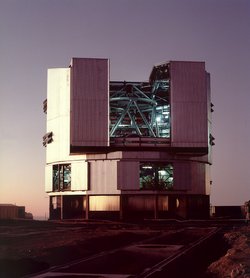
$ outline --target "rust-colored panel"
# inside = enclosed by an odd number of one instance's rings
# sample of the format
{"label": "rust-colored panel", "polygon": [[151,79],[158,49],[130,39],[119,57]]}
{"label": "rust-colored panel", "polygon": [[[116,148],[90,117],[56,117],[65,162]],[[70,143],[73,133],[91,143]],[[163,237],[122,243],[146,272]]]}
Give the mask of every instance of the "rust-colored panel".
{"label": "rust-colored panel", "polygon": [[71,65],[71,105],[70,124],[71,146],[109,146],[109,67],[109,63],[108,59],[73,58]]}
{"label": "rust-colored panel", "polygon": [[208,110],[207,81],[207,76],[205,70],[205,62],[170,62],[171,96],[171,142],[173,147],[207,147],[208,143]]}
{"label": "rust-colored panel", "polygon": [[118,182],[118,189],[125,190],[139,190],[139,162],[135,161],[119,161],[118,164],[118,174],[117,178]]}

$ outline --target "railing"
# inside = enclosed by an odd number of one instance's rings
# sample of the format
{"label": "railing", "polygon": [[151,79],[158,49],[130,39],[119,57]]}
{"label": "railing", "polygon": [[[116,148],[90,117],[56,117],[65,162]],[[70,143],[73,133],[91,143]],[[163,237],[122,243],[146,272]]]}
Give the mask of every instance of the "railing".
{"label": "railing", "polygon": [[166,147],[170,146],[170,138],[163,138],[145,137],[111,137],[110,140],[110,145],[113,146],[117,146],[136,147]]}

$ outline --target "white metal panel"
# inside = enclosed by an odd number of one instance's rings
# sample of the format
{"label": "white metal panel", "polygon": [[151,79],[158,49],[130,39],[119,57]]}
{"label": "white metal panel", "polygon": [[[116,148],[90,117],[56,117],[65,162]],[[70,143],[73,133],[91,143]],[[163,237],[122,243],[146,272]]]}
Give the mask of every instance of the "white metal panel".
{"label": "white metal panel", "polygon": [[139,162],[137,161],[119,161],[118,164],[118,188],[122,190],[138,190],[140,189],[139,180],[140,175],[139,170]]}
{"label": "white metal panel", "polygon": [[62,115],[67,115],[69,111],[70,107],[70,69],[68,68],[55,68],[53,69],[48,69],[47,84],[47,119],[50,120]]}
{"label": "white metal panel", "polygon": [[70,101],[70,73],[69,69],[63,69],[48,69],[47,110],[47,132],[53,131],[53,142],[47,145],[47,163],[63,160],[67,159],[69,154],[69,123]]}
{"label": "white metal panel", "polygon": [[211,176],[211,165],[207,164],[205,166],[205,171],[206,187],[206,193],[204,194],[209,195],[210,195],[211,191],[211,181],[212,183]]}
{"label": "white metal panel", "polygon": [[73,162],[71,165],[71,189],[72,191],[81,190],[87,190],[88,188],[88,163],[84,161],[82,162]]}
{"label": "white metal panel", "polygon": [[117,161],[115,160],[100,160],[96,161],[93,161],[89,162],[90,166],[90,178],[89,182],[90,186],[89,190],[89,194],[118,194],[120,191],[117,190]]}
{"label": "white metal panel", "polygon": [[53,172],[52,165],[46,165],[45,168],[45,192],[52,192],[53,190]]}
{"label": "white metal panel", "polygon": [[98,59],[76,58],[72,58],[72,65],[71,88],[71,116],[70,120],[71,130],[71,146],[109,146],[109,63],[108,59]]}
{"label": "white metal panel", "polygon": [[58,68],[56,69],[48,69],[47,94],[47,123],[46,132],[53,132],[53,142],[47,145],[46,150],[46,162],[51,163],[61,161],[83,158],[83,156],[76,156],[70,157],[70,68]]}

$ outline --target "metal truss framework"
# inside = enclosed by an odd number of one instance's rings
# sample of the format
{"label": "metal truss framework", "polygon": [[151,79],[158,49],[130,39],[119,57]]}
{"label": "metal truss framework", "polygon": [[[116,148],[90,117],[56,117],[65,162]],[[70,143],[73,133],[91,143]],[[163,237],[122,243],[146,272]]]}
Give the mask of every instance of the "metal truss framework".
{"label": "metal truss framework", "polygon": [[168,64],[163,64],[153,68],[148,82],[110,82],[110,137],[137,137],[170,138],[170,81]]}
{"label": "metal truss framework", "polygon": [[146,162],[142,162],[144,163],[140,163],[140,189],[149,190],[172,190],[173,188],[173,165],[170,163],[164,162],[166,163]]}

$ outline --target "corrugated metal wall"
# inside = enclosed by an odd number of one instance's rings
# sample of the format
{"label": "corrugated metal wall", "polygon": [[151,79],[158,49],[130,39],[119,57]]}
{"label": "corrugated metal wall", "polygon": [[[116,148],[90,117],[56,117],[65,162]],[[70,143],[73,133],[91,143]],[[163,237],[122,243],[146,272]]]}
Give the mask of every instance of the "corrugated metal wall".
{"label": "corrugated metal wall", "polygon": [[47,96],[47,123],[46,132],[53,132],[53,142],[47,145],[46,150],[46,163],[52,163],[72,160],[83,159],[87,156],[83,154],[71,156],[70,153],[70,68],[58,68],[54,69],[48,69]]}
{"label": "corrugated metal wall", "polygon": [[184,190],[188,192],[186,193],[193,194],[206,194],[206,180],[205,182],[206,175],[205,170],[206,172],[206,164],[198,162],[186,161],[181,161],[179,162],[175,162],[174,165],[174,190]]}
{"label": "corrugated metal wall", "polygon": [[89,189],[88,188],[88,163],[84,161],[82,162],[76,162],[72,163],[71,168],[71,190],[73,191],[80,190],[80,191]]}
{"label": "corrugated metal wall", "polygon": [[71,65],[72,66],[71,73],[71,107],[70,126],[71,128],[70,133],[71,139],[70,141],[72,146],[109,146],[109,63],[108,59],[97,59],[73,58]]}
{"label": "corrugated metal wall", "polygon": [[181,162],[175,162],[174,165],[174,190],[190,190],[191,188],[191,169],[190,162],[183,162],[179,161]]}
{"label": "corrugated metal wall", "polygon": [[117,190],[117,161],[113,160],[100,160],[96,161],[93,161],[89,162],[90,166],[89,183],[90,187],[88,192],[90,193],[88,194],[118,194],[121,192]]}
{"label": "corrugated metal wall", "polygon": [[14,205],[0,205],[0,219],[13,219],[18,218],[18,207]]}
{"label": "corrugated metal wall", "polygon": [[206,164],[205,167],[205,173],[206,187],[205,185],[206,191],[206,195],[210,195],[211,191],[211,182],[212,184],[211,175],[211,165]]}
{"label": "corrugated metal wall", "polygon": [[[207,99],[208,105],[207,107],[208,111],[208,141],[209,139],[210,133],[212,136],[212,113],[211,96],[210,79],[210,74],[208,73],[206,73],[207,87],[207,95],[208,101]],[[209,146],[208,158],[208,162],[211,163],[212,163],[212,147],[210,143],[209,142],[208,148]]]}
{"label": "corrugated metal wall", "polygon": [[131,196],[131,195],[126,197],[126,203],[127,209],[134,211],[154,211],[155,205],[155,196],[153,195],[139,195]]}
{"label": "corrugated metal wall", "polygon": [[118,189],[125,190],[139,190],[139,162],[137,161],[119,161],[118,164]]}
{"label": "corrugated metal wall", "polygon": [[48,192],[52,192],[53,190],[53,174],[52,165],[46,165],[45,168],[45,191]]}
{"label": "corrugated metal wall", "polygon": [[206,173],[205,175],[206,168],[206,164],[203,163],[193,162],[191,164],[190,162],[191,168],[191,188],[190,193],[197,194],[206,194]]}
{"label": "corrugated metal wall", "polygon": [[70,70],[66,68],[60,68],[56,69],[49,69],[48,72],[47,105],[47,132],[53,132],[53,142],[47,145],[46,150],[46,162],[49,163],[64,160],[68,158],[69,154],[69,129],[70,131],[69,123],[70,101]]}
{"label": "corrugated metal wall", "polygon": [[170,62],[171,96],[171,139],[173,147],[207,147],[208,141],[208,130],[207,107],[207,90],[205,66],[205,62],[178,62],[174,61]]}

